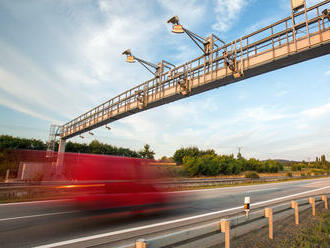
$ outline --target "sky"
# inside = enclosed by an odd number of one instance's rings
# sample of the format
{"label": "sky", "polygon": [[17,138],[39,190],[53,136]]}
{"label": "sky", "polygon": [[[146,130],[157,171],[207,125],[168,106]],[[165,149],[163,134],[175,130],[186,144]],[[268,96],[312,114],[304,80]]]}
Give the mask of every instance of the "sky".
{"label": "sky", "polygon": [[[178,66],[202,54],[199,49],[186,35],[174,35],[166,21],[174,15],[178,15],[182,24],[187,28],[205,37],[212,33],[229,42],[290,15],[290,0],[284,0],[142,0],[15,0],[1,0],[0,8],[0,134],[47,140],[51,123],[63,124],[124,91],[150,79],[152,75],[138,64],[128,64],[120,53],[129,47],[137,57],[156,63],[164,59]],[[330,55],[318,58],[268,73],[139,113],[111,123],[111,132],[104,127],[96,128],[94,137],[85,133],[84,139],[77,137],[70,139],[76,142],[89,142],[94,139],[114,145],[139,150],[148,142],[158,158],[164,155],[171,156],[179,147],[196,146],[202,149],[213,149],[220,154],[236,154],[240,146],[243,156],[264,159],[312,160],[324,153],[330,159]],[[307,0],[308,6],[321,1]]]}

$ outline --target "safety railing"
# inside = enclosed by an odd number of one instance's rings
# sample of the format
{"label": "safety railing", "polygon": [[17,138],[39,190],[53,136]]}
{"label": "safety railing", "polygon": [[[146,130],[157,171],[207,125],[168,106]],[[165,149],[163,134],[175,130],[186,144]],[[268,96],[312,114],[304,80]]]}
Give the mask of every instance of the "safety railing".
{"label": "safety railing", "polygon": [[[150,102],[154,102],[163,99],[165,90],[175,89],[175,94],[182,94],[182,90],[186,91],[184,95],[189,94],[192,89],[191,82],[196,79],[198,83],[196,87],[200,86],[200,82],[204,84],[206,75],[212,75],[209,82],[219,78],[217,73],[221,69],[226,69],[223,78],[237,74],[237,78],[243,76],[244,70],[249,69],[249,62],[252,58],[268,51],[273,51],[273,58],[276,48],[287,46],[288,53],[297,52],[297,46],[290,52],[290,44],[296,44],[301,39],[308,38],[310,43],[310,36],[329,30],[329,16],[325,16],[322,12],[330,7],[329,4],[330,0],[326,0],[307,9],[294,14],[294,19],[290,16],[241,38],[224,45],[219,48],[214,50],[209,54],[203,55],[180,66],[176,67],[133,88],[126,91],[104,103],[81,115],[69,122],[63,125],[61,136],[63,138],[71,137],[82,132],[87,128],[96,127],[98,124],[110,119],[121,113],[145,108]],[[132,109],[132,104],[136,107]]]}
{"label": "safety railing", "polygon": [[133,244],[120,247],[123,248],[150,248],[173,247],[218,247],[223,244],[225,248],[230,248],[231,235],[237,237],[264,227],[268,227],[268,238],[272,240],[277,237],[274,228],[281,220],[286,219],[292,215],[295,225],[300,225],[299,217],[300,213],[309,209],[310,213],[314,216],[316,215],[316,206],[322,204],[325,209],[328,209],[328,199],[329,195],[321,195],[291,201],[283,204],[267,207],[248,214],[237,215],[226,219],[220,219],[219,221],[204,225],[151,238],[146,239],[140,238]]}

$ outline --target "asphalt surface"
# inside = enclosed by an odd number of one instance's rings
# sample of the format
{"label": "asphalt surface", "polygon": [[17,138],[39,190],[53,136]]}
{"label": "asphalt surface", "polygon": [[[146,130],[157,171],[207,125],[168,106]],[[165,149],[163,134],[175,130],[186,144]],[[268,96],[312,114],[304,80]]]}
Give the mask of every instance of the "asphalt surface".
{"label": "asphalt surface", "polygon": [[[273,202],[257,203],[280,198],[278,202],[304,196],[325,193],[330,193],[330,178],[320,179],[306,180],[248,186],[242,186],[223,188],[191,191],[184,193],[180,192],[172,193],[174,197],[182,200],[181,204],[177,203],[172,210],[132,215],[128,213],[115,214],[110,211],[104,212],[92,212],[88,213],[79,211],[73,208],[68,201],[54,201],[6,204],[0,204],[0,247],[32,247],[44,245],[51,247],[63,246],[70,247],[116,247],[134,242],[138,238],[146,238],[175,231],[209,222],[232,213],[242,211],[239,207],[243,206],[244,196],[251,196],[251,209],[275,203]],[[310,192],[305,195],[301,192]]]}

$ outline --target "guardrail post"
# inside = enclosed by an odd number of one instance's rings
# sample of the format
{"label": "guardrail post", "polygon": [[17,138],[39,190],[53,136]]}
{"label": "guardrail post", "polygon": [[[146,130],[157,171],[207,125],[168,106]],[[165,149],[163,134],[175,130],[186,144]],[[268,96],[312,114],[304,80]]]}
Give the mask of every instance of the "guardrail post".
{"label": "guardrail post", "polygon": [[230,248],[230,221],[225,219],[222,219],[220,222],[220,226],[222,234],[223,233],[225,233],[225,248]]}
{"label": "guardrail post", "polygon": [[324,201],[325,210],[326,209],[328,209],[328,205],[327,196],[326,195],[322,195],[321,197],[323,202]]}
{"label": "guardrail post", "polygon": [[298,225],[299,225],[299,215],[298,202],[294,201],[291,201],[291,208],[293,208],[295,213],[295,224]]}
{"label": "guardrail post", "polygon": [[309,203],[312,204],[312,215],[315,216],[315,198],[311,197],[309,197]]}
{"label": "guardrail post", "polygon": [[269,219],[269,239],[273,239],[273,209],[271,208],[265,208],[264,213],[265,217]]}
{"label": "guardrail post", "polygon": [[8,168],[6,171],[5,179],[5,183],[8,183],[9,179],[9,175],[10,171]]}
{"label": "guardrail post", "polygon": [[138,248],[147,248],[147,244],[144,239],[138,239],[136,242],[136,243],[135,247]]}

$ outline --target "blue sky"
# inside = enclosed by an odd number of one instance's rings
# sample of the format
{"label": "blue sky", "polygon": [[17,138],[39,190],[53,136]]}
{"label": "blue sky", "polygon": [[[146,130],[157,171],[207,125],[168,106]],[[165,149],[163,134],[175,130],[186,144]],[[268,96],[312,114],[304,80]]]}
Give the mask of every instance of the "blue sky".
{"label": "blue sky", "polygon": [[[290,0],[207,0],[203,1],[185,0],[124,0],[118,1],[94,0],[60,0],[18,1],[1,0],[0,8],[0,133],[47,140],[50,123],[62,124],[129,88],[150,79],[150,74],[137,64],[127,64],[121,52],[129,47],[137,56],[156,63],[163,59],[178,65],[200,55],[200,51],[185,35],[173,35],[165,21],[177,14],[185,27],[203,36],[213,33],[228,42],[282,18],[290,15]],[[138,150],[146,143],[150,144],[158,156],[169,155],[182,146],[196,145],[204,149],[213,148],[220,154],[237,153],[237,147],[242,147],[243,156],[262,159],[279,158],[306,160],[325,153],[330,159],[330,64],[328,55],[246,80],[128,117],[111,124],[112,130],[108,131],[103,127],[95,129],[95,136],[85,135],[86,139],[72,138],[78,142],[88,142],[95,138],[101,141]],[[307,0],[310,6],[319,0]]]}

